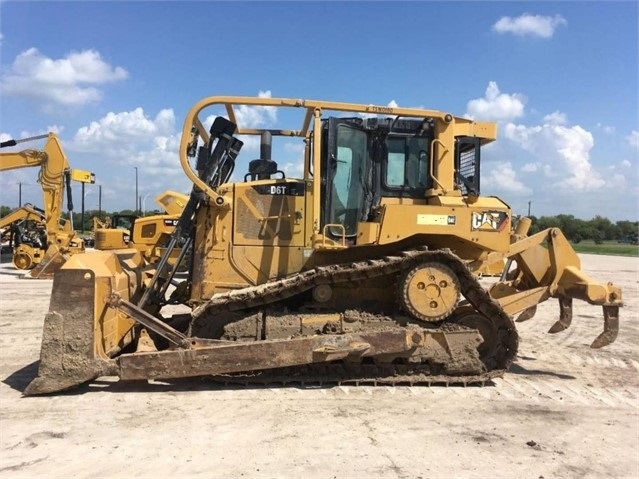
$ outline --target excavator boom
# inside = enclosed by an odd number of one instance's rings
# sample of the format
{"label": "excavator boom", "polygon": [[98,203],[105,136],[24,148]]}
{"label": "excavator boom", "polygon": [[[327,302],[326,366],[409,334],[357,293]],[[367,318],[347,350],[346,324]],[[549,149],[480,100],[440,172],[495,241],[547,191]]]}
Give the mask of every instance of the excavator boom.
{"label": "excavator boom", "polygon": [[14,250],[14,264],[20,269],[30,270],[28,275],[33,278],[50,278],[70,254],[84,251],[84,245],[81,239],[77,238],[70,222],[62,219],[64,195],[66,184],[69,207],[69,211],[73,209],[72,205],[70,184],[71,170],[59,138],[54,133],[16,140],[9,140],[1,143],[0,147],[12,147],[25,142],[47,139],[43,149],[26,149],[21,151],[0,153],[0,172],[21,168],[40,167],[38,181],[42,189],[43,197],[44,223],[46,231],[46,245],[32,245],[24,243]]}

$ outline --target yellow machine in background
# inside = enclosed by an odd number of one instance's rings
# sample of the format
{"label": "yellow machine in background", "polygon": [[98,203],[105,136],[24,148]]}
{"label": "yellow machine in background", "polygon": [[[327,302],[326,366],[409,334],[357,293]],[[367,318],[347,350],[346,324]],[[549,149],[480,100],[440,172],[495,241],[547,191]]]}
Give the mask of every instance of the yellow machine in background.
{"label": "yellow machine in background", "polygon": [[46,218],[43,210],[27,203],[20,207],[15,209],[5,216],[0,219],[0,234],[3,243],[7,242],[12,251],[12,262],[17,269],[28,269],[28,264],[24,261],[30,261],[32,255],[40,255],[42,251],[46,251],[47,238],[46,231]]}
{"label": "yellow machine in background", "polygon": [[41,224],[44,229],[45,219],[44,210],[36,207],[29,203],[27,203],[22,206],[15,209],[0,219],[0,234],[2,237],[2,241],[9,241],[9,236],[13,233],[19,233],[19,228],[15,227],[27,223],[32,223],[36,227]]}
{"label": "yellow machine in background", "polygon": [[[621,291],[610,283],[599,284],[581,271],[579,259],[558,228],[527,236],[530,220],[522,217],[514,227],[511,209],[502,199],[480,194],[481,148],[496,139],[496,124],[471,120],[440,111],[281,98],[211,97],[198,102],[186,116],[179,152],[181,164],[194,186],[162,258],[152,265],[134,248],[73,256],[55,275],[50,310],[45,319],[39,373],[24,393],[41,394],[69,388],[106,374],[130,380],[208,375],[229,382],[312,382],[388,384],[477,383],[502,375],[515,359],[519,339],[513,318],[532,319],[536,305],[552,297],[560,300],[559,319],[549,332],[555,333],[571,325],[573,298],[603,306],[604,329],[591,347],[610,345],[617,336]],[[275,128],[251,128],[238,122],[237,108],[277,108],[277,117],[288,122]],[[297,140],[303,149],[303,177],[288,178],[272,157]],[[238,181],[230,182],[246,137],[260,138],[260,154],[249,151],[248,171]],[[506,261],[506,273],[488,290],[482,288],[476,275],[486,266]],[[163,315],[165,305],[188,305],[191,314]],[[175,273],[186,265],[188,276],[179,282]],[[227,115],[204,123],[222,109]],[[181,249],[175,263],[169,261],[177,247]],[[273,139],[280,140],[279,149],[273,149]]]}
{"label": "yellow machine in background", "polygon": [[83,241],[75,235],[71,222],[61,218],[64,196],[64,189],[66,184],[69,207],[72,211],[70,180],[71,170],[59,139],[54,133],[17,140],[9,140],[1,143],[0,147],[10,147],[21,143],[47,138],[43,150],[29,149],[16,152],[0,153],[0,171],[31,167],[40,167],[38,180],[43,191],[43,205],[47,239],[40,244],[20,243],[14,250],[13,264],[19,269],[31,270],[28,275],[34,278],[50,278],[70,254],[84,251]]}
{"label": "yellow machine in background", "polygon": [[188,195],[172,191],[167,191],[157,196],[156,201],[164,210],[166,214],[140,217],[133,215],[115,215],[106,223],[94,218],[94,225],[95,249],[106,251],[130,247],[140,251],[147,261],[153,262],[162,256],[165,245],[169,242],[171,235],[183,209],[188,201]]}

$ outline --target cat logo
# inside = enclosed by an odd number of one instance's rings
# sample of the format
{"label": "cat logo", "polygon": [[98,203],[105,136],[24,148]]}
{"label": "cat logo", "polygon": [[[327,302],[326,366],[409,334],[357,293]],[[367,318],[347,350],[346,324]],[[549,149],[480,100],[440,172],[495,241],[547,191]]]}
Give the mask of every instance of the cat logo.
{"label": "cat logo", "polygon": [[508,216],[506,212],[500,211],[488,211],[484,212],[473,212],[471,219],[471,230],[488,231],[501,231],[508,224]]}

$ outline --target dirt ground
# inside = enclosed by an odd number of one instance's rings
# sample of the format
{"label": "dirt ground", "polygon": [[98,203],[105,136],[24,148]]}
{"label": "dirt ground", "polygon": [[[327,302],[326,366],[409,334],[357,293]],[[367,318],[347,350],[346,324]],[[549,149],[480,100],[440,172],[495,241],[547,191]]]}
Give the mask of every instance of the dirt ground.
{"label": "dirt ground", "polygon": [[603,327],[601,308],[575,301],[573,327],[556,335],[545,334],[559,311],[555,299],[542,304],[535,319],[520,324],[520,353],[509,374],[485,387],[329,387],[235,388],[216,385],[203,379],[129,384],[103,378],[70,393],[47,397],[23,398],[21,392],[36,373],[41,330],[52,284],[51,280],[25,280],[5,262],[0,267],[0,478],[41,477],[123,477],[408,478],[637,478],[639,471],[639,258],[582,255],[583,269],[601,282],[612,281],[623,289],[625,307],[621,310],[621,326],[618,340],[606,348],[594,351],[588,347]]}

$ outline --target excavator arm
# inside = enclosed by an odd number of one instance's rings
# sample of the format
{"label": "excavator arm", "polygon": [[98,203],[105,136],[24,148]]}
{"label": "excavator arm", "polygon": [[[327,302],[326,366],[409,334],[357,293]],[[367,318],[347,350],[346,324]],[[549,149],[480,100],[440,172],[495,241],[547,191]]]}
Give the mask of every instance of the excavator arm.
{"label": "excavator arm", "polygon": [[5,228],[13,223],[23,220],[28,221],[35,221],[39,223],[44,223],[45,220],[44,211],[28,203],[15,209],[5,216],[0,219],[0,228]]}
{"label": "excavator arm", "polygon": [[[65,260],[66,253],[70,251],[83,251],[82,241],[76,238],[71,222],[61,222],[64,197],[64,188],[66,183],[69,210],[73,209],[70,186],[70,176],[71,170],[60,141],[55,133],[46,134],[17,140],[10,140],[0,143],[1,148],[16,146],[19,144],[47,138],[44,148],[40,150],[30,148],[15,152],[0,152],[0,171],[7,171],[21,168],[40,167],[38,178],[43,195],[44,221],[47,233],[47,251],[31,273],[31,277],[50,277],[53,273]],[[33,256],[39,259],[40,255]]]}

